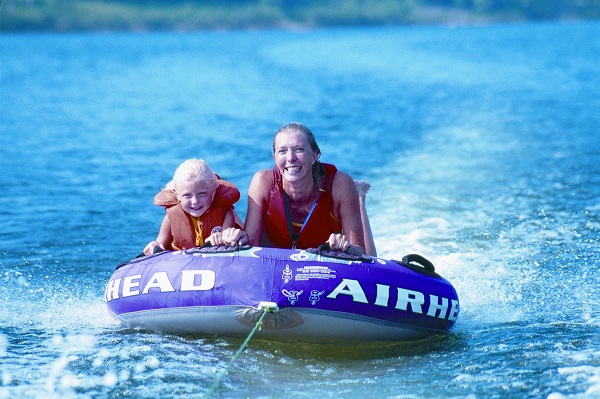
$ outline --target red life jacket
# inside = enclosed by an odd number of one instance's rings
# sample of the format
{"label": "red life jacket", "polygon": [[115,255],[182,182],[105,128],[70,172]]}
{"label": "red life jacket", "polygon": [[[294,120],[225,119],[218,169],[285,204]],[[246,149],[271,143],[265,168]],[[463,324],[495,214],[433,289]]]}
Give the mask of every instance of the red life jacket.
{"label": "red life jacket", "polygon": [[[331,233],[340,233],[342,229],[340,221],[335,218],[332,213],[333,206],[332,189],[333,180],[337,169],[333,164],[322,164],[321,187],[320,195],[314,208],[305,223],[297,238],[295,247],[300,249],[315,248],[327,241]],[[273,169],[273,181],[271,186],[265,219],[265,232],[266,238],[271,246],[281,248],[293,248],[293,241],[290,229],[291,222],[286,215],[283,193],[282,177],[276,165]]]}
{"label": "red life jacket", "polygon": [[204,239],[208,238],[215,227],[222,227],[225,215],[228,210],[233,208],[233,204],[238,201],[240,197],[240,193],[236,186],[229,182],[218,179],[218,186],[212,203],[208,210],[198,218],[198,226],[202,234],[201,241],[196,234],[194,217],[185,212],[179,203],[176,194],[170,190],[164,190],[158,193],[154,199],[154,204],[165,207],[170,222],[172,238],[171,247],[166,249],[185,249],[197,247],[204,243]]}

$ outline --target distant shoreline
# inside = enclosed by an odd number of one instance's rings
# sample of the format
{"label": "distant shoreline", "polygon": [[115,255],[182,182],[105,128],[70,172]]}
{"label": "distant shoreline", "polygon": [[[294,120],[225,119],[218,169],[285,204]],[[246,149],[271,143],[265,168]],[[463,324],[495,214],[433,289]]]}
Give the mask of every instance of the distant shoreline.
{"label": "distant shoreline", "polygon": [[534,9],[492,9],[485,11],[462,8],[425,5],[427,1],[415,1],[420,5],[408,5],[403,1],[382,1],[378,3],[356,0],[337,0],[334,7],[330,0],[315,2],[307,1],[305,5],[284,6],[285,2],[251,1],[231,1],[225,5],[221,2],[167,1],[101,0],[0,0],[0,32],[52,31],[177,31],[251,29],[308,29],[317,27],[403,25],[415,24],[470,25],[500,22],[538,20],[575,20],[600,18],[600,6],[578,7],[567,1],[562,8]]}

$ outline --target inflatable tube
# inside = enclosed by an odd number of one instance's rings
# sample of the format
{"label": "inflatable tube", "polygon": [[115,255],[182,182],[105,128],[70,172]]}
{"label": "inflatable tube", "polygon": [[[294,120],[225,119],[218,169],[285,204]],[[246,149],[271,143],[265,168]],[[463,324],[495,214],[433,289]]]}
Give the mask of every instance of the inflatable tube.
{"label": "inflatable tube", "polygon": [[165,332],[233,335],[248,335],[266,307],[275,310],[264,317],[261,330],[258,335],[287,341],[326,341],[342,339],[359,340],[400,340],[417,339],[431,334],[449,331],[456,321],[459,311],[458,295],[451,284],[436,273],[432,264],[418,255],[410,255],[399,261],[315,249],[297,250],[255,247],[214,247],[159,253],[120,264],[106,286],[105,299],[109,310],[126,326]]}

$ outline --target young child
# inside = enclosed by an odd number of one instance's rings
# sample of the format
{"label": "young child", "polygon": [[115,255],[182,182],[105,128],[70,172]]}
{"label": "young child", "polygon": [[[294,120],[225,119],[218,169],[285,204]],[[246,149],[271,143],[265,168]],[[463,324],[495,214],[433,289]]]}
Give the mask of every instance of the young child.
{"label": "young child", "polygon": [[165,207],[166,211],[157,239],[147,244],[143,251],[145,255],[152,254],[157,246],[164,250],[186,249],[201,246],[207,241],[214,245],[242,245],[249,242],[248,236],[241,228],[240,224],[236,222],[236,215],[232,205],[240,199],[240,192],[232,183],[219,179],[204,160],[198,159],[189,159],[182,163],[175,172],[172,180],[166,185],[165,189],[155,196],[154,204]]}

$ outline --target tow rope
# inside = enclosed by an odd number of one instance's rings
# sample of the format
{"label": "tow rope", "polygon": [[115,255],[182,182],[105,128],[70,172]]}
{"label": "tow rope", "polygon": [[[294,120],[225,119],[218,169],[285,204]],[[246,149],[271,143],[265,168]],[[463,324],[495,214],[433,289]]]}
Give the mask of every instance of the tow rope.
{"label": "tow rope", "polygon": [[232,365],[235,361],[245,349],[248,344],[255,333],[262,328],[263,320],[267,313],[273,312],[277,312],[279,309],[277,304],[273,302],[260,302],[258,308],[263,310],[262,314],[256,323],[256,324],[245,340],[229,362],[223,371],[219,374],[205,394],[205,398],[210,398],[215,392],[224,376],[228,374],[230,369]]}

